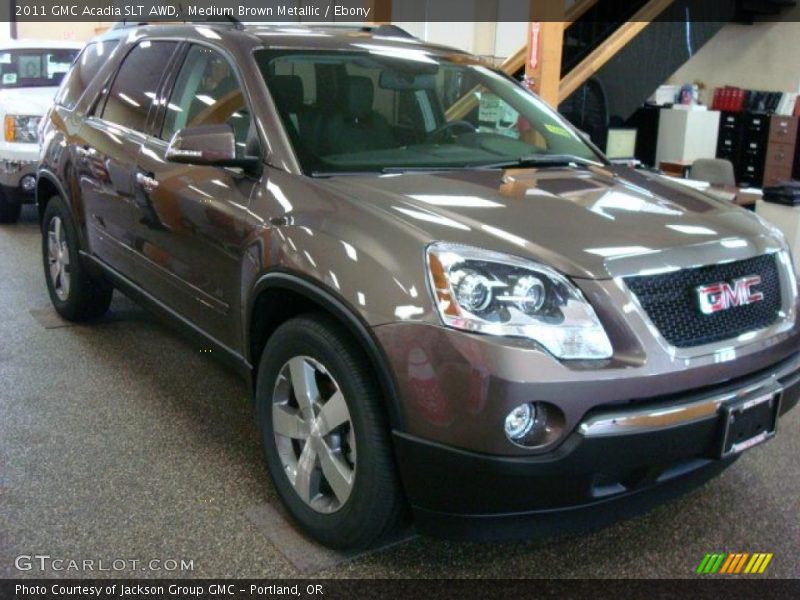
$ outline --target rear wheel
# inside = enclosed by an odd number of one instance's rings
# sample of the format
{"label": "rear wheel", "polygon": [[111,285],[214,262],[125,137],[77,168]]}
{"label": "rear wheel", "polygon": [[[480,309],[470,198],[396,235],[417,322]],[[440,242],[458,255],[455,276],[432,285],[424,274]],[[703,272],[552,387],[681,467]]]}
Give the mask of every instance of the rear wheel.
{"label": "rear wheel", "polygon": [[7,224],[12,224],[18,222],[21,212],[21,203],[8,197],[2,189],[0,189],[0,223]]}
{"label": "rear wheel", "polygon": [[331,320],[322,316],[309,316],[292,319],[280,327],[269,340],[261,358],[256,396],[258,416],[267,465],[278,492],[291,514],[308,534],[326,545],[337,548],[356,548],[369,546],[394,528],[402,513],[403,500],[392,457],[388,425],[369,361],[347,333]]}
{"label": "rear wheel", "polygon": [[42,228],[43,232],[42,243],[44,270],[50,297],[56,311],[64,318],[71,321],[80,321],[100,317],[108,310],[112,298],[113,288],[105,282],[92,279],[82,262],[78,250],[77,233],[70,213],[63,200],[58,195],[49,201],[44,214]]}

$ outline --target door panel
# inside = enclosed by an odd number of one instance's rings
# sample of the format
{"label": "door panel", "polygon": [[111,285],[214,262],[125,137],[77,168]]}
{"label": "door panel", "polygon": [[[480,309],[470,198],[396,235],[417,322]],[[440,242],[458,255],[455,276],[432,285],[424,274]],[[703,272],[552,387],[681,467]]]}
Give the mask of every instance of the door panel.
{"label": "door panel", "polygon": [[255,227],[247,207],[256,181],[227,169],[176,164],[167,162],[162,159],[167,146],[163,141],[150,139],[140,155],[138,171],[151,179],[149,190],[139,182],[135,191],[136,237],[134,245],[137,258],[141,265],[142,284],[148,291],[232,349],[239,348],[237,308],[239,304],[241,268],[246,243]]}
{"label": "door panel", "polygon": [[145,131],[151,108],[167,65],[178,46],[177,42],[150,41],[146,40],[134,47],[123,60],[107,92],[98,104],[94,114],[85,120],[81,133],[81,141],[75,147],[79,186],[84,207],[87,230],[91,252],[134,281],[138,281],[132,254],[134,239],[133,203],[136,166],[139,154],[146,139]]}
{"label": "door panel", "polygon": [[90,117],[84,126],[84,143],[76,148],[77,157],[76,164],[81,196],[83,201],[90,251],[116,269],[129,273],[130,250],[133,245],[131,207],[135,166],[144,137],[131,132],[125,132],[114,126]]}
{"label": "door panel", "polygon": [[250,134],[250,118],[234,71],[220,55],[207,48],[194,46],[189,51],[168,100],[162,103],[166,107],[163,127],[157,135],[149,137],[139,157],[134,207],[135,219],[135,255],[141,266],[144,287],[163,302],[186,317],[226,346],[239,351],[241,342],[240,328],[241,272],[246,245],[258,223],[248,211],[250,197],[259,180],[229,168],[187,165],[167,162],[164,158],[168,143],[175,131],[188,126],[229,123],[237,133],[237,148],[243,152]]}

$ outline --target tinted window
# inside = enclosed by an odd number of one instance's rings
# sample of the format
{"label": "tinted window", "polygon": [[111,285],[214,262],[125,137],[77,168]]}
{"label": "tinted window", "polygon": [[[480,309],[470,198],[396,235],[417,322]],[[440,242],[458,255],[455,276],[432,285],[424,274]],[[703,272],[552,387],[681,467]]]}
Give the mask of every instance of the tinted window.
{"label": "tinted window", "polygon": [[67,75],[56,98],[56,103],[70,109],[74,107],[94,77],[103,65],[118,43],[118,39],[109,41],[91,43],[85,47]]}
{"label": "tinted window", "polygon": [[233,127],[237,145],[237,154],[243,154],[249,131],[251,119],[242,91],[235,73],[229,62],[218,53],[205,47],[193,46],[188,53],[177,79],[168,103],[161,135],[162,139],[168,140],[180,129],[204,125],[229,124]]}
{"label": "tinted window", "polygon": [[31,49],[8,50],[0,52],[0,89],[28,87],[53,87],[58,86],[78,53],[77,49]]}
{"label": "tinted window", "polygon": [[463,168],[534,161],[549,155],[601,164],[603,160],[558,113],[510,79],[464,56],[439,56],[411,48],[387,48],[378,52],[263,49],[256,51],[255,56],[284,125],[306,173],[415,168]]}
{"label": "tinted window", "polygon": [[109,93],[101,116],[105,120],[140,131],[144,130],[149,107],[156,97],[159,84],[165,68],[177,45],[175,42],[144,41],[131,51],[122,63]]}

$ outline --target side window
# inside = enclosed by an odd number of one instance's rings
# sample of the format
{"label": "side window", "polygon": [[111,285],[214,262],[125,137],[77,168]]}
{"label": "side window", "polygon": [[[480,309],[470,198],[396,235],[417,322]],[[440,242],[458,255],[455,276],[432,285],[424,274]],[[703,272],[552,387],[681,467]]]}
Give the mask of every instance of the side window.
{"label": "side window", "polygon": [[177,78],[168,103],[160,137],[168,141],[178,130],[190,127],[219,124],[228,124],[232,126],[236,137],[237,154],[243,155],[250,129],[251,119],[243,93],[235,73],[229,62],[213,49],[195,45],[189,51]]}
{"label": "side window", "polygon": [[112,85],[100,118],[139,131],[144,131],[149,107],[156,97],[159,84],[165,68],[177,46],[176,42],[143,41],[130,52],[124,60]]}
{"label": "side window", "polygon": [[91,43],[84,48],[65,78],[55,99],[55,103],[70,109],[74,108],[90,83],[118,44],[118,40]]}

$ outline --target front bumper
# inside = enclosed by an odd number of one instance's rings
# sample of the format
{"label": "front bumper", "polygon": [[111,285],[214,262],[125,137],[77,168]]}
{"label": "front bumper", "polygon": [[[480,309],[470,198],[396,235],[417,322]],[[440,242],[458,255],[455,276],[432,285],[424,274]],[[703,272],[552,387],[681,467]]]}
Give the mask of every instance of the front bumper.
{"label": "front bumper", "polygon": [[[563,433],[575,431],[590,411],[604,408],[641,406],[671,398],[685,398],[704,389],[716,390],[747,377],[770,369],[796,354],[800,348],[800,329],[796,326],[790,331],[753,342],[745,346],[732,346],[713,353],[689,359],[668,354],[652,343],[646,346],[623,345],[609,361],[557,361],[527,340],[472,334],[423,323],[398,323],[378,326],[374,330],[389,360],[398,388],[398,402],[395,407],[397,429],[417,438],[485,455],[522,456],[551,453],[565,440],[562,436],[535,450],[524,449],[510,443],[503,433],[504,418],[515,407],[524,402],[543,402],[558,408],[563,417]],[[644,340],[646,331],[636,336]]]}
{"label": "front bumper", "polygon": [[0,143],[0,184],[5,195],[22,202],[33,201],[35,186],[25,189],[22,185],[24,178],[28,184],[32,180],[35,184],[36,170],[38,165],[39,151],[39,144],[17,143],[6,143]]}
{"label": "front bumper", "polygon": [[395,432],[395,445],[402,478],[419,527],[430,534],[472,538],[503,538],[560,532],[619,519],[621,513],[636,513],[708,480],[738,458],[717,459],[721,426],[720,407],[769,390],[782,390],[781,415],[796,405],[800,396],[800,353],[772,367],[725,386],[626,408],[615,407],[596,409],[585,416],[581,424],[552,452],[536,456],[495,456],[463,450]]}

